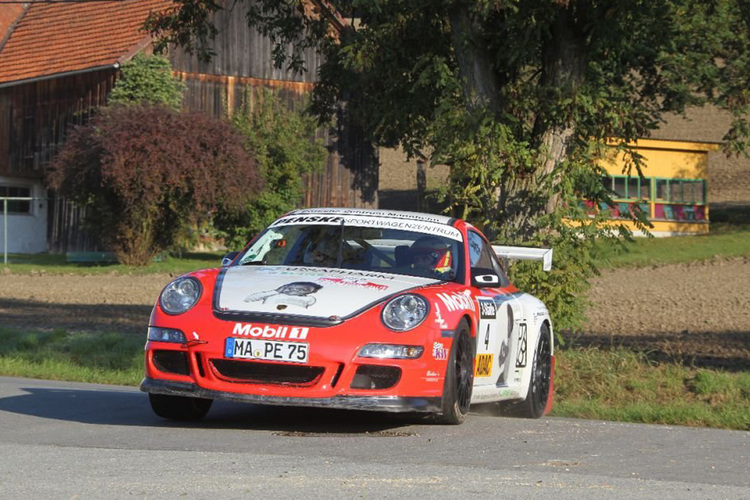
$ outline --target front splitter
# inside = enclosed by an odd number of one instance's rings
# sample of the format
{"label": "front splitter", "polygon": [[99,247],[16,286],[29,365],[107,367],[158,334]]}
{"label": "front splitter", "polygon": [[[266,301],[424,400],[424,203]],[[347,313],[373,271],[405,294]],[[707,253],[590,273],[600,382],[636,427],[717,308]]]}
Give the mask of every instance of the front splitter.
{"label": "front splitter", "polygon": [[328,398],[281,397],[277,396],[255,395],[210,390],[202,388],[192,383],[161,380],[145,377],[140,386],[140,390],[149,393],[241,402],[270,405],[327,408],[392,412],[412,412],[439,413],[442,409],[442,398],[435,398],[385,396],[336,396]]}

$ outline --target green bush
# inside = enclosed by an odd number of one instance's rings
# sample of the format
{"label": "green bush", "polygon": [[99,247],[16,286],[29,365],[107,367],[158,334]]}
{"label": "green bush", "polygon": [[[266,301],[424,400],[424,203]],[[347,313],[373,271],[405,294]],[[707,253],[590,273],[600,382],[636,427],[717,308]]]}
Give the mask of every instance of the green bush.
{"label": "green bush", "polygon": [[130,61],[123,64],[120,77],[116,82],[108,98],[108,103],[112,105],[123,104],[145,104],[163,105],[177,111],[181,108],[182,99],[186,87],[184,83],[172,77],[170,61],[161,56],[146,56],[142,54],[138,54]]}
{"label": "green bush", "polygon": [[221,206],[226,211],[241,208],[244,200],[258,190],[260,184],[255,163],[244,147],[244,139],[228,122],[197,113],[179,113],[166,107],[139,104],[104,108],[87,125],[73,130],[52,165],[48,177],[48,184],[64,196],[89,209],[85,221],[87,225],[117,256],[120,262],[127,265],[145,266],[158,254],[172,247],[188,223],[208,217],[212,211]]}
{"label": "green bush", "polygon": [[259,171],[266,187],[257,195],[246,198],[245,209],[238,212],[218,211],[213,220],[213,225],[224,236],[227,247],[237,249],[241,248],[260,231],[281,215],[299,206],[303,195],[302,175],[321,171],[327,158],[327,152],[322,140],[316,137],[316,123],[314,119],[302,112],[288,109],[272,91],[264,91],[251,110],[247,105],[234,118],[233,123],[244,137],[247,149],[252,152],[257,162]]}

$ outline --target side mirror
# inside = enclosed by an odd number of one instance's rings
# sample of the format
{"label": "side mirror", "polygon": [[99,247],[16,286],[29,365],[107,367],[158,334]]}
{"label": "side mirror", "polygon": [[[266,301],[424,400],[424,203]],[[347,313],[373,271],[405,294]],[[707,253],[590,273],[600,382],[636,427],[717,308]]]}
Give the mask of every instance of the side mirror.
{"label": "side mirror", "polygon": [[479,288],[487,287],[490,288],[499,287],[501,283],[500,277],[492,269],[482,268],[471,268],[471,275],[472,285]]}
{"label": "side mirror", "polygon": [[222,259],[221,263],[221,267],[226,267],[230,265],[237,256],[240,253],[235,251],[236,252],[231,252],[225,255]]}

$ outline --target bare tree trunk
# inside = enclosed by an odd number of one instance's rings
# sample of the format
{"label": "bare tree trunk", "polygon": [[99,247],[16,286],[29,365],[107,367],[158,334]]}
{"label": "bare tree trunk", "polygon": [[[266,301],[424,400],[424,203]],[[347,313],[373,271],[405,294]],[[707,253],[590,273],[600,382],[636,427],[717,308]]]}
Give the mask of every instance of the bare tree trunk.
{"label": "bare tree trunk", "polygon": [[[550,116],[543,103],[534,124],[533,143],[541,155],[539,167],[535,174],[520,178],[511,174],[504,179],[500,201],[507,229],[500,232],[506,237],[522,241],[528,239],[539,232],[534,222],[540,215],[553,213],[558,207],[561,196],[553,190],[560,182],[560,173],[557,167],[566,159],[575,128],[572,117]],[[558,102],[566,98],[574,98],[584,78],[585,64],[585,49],[582,39],[576,33],[574,23],[567,10],[561,7],[551,29],[551,35],[543,49],[542,69],[540,79],[540,88],[549,95],[550,102]],[[543,189],[542,183],[549,180],[552,191]]]}
{"label": "bare tree trunk", "polygon": [[478,36],[479,27],[471,16],[469,6],[465,3],[460,3],[454,7],[450,14],[450,18],[452,30],[452,43],[462,79],[464,83],[464,93],[470,107],[477,109],[487,108],[495,113],[499,108],[499,88],[496,75],[493,70],[493,63],[492,56],[486,45]]}
{"label": "bare tree trunk", "polygon": [[[584,78],[585,64],[585,51],[582,41],[576,33],[569,11],[561,9],[552,27],[552,36],[544,48],[541,87],[551,92],[558,91],[562,98],[574,98]],[[549,126],[538,118],[535,124],[535,135],[538,139],[541,152],[544,156],[540,172],[545,176],[556,175],[555,169],[567,156],[569,143],[576,128],[571,117],[563,119],[559,118]],[[554,212],[559,200],[559,196],[551,196],[546,205],[546,213]],[[559,184],[559,178],[553,178],[553,185]]]}
{"label": "bare tree trunk", "polygon": [[[571,118],[550,117],[546,110],[541,109],[533,128],[533,146],[537,148],[542,156],[538,170],[533,174],[522,176],[517,172],[506,172],[500,184],[494,191],[487,194],[484,212],[490,220],[498,222],[485,229],[490,239],[497,236],[518,241],[528,240],[540,231],[534,222],[541,215],[554,212],[559,202],[559,195],[554,195],[542,190],[542,184],[552,176],[558,175],[556,168],[567,156],[569,144],[576,128]],[[465,3],[457,3],[450,15],[454,50],[463,82],[464,95],[471,111],[498,113],[501,108],[498,76],[494,71],[492,55],[479,36],[480,27],[472,16],[470,7]],[[549,94],[551,102],[560,102],[560,97],[574,97],[584,77],[585,61],[585,50],[582,39],[576,33],[574,21],[565,7],[560,6],[557,17],[551,27],[551,35],[544,47],[540,83],[541,88]],[[559,184],[559,178],[552,177],[553,186]]]}

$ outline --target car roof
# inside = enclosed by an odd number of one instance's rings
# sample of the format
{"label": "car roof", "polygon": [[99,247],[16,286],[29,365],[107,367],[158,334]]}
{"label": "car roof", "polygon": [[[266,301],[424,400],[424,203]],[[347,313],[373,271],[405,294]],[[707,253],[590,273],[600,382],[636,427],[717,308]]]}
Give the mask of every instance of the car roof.
{"label": "car roof", "polygon": [[448,216],[416,212],[391,210],[371,209],[333,208],[310,208],[308,209],[301,209],[290,212],[285,215],[346,215],[366,217],[379,217],[423,222],[429,222],[453,226],[457,220]]}

